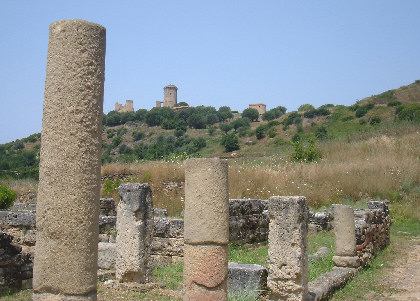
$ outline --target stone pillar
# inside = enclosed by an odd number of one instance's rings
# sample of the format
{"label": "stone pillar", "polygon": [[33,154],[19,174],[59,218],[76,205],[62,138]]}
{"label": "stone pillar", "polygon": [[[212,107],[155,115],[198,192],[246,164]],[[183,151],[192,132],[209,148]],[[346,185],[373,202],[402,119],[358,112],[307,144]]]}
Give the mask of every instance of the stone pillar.
{"label": "stone pillar", "polygon": [[335,244],[335,256],[333,256],[333,261],[336,266],[343,267],[353,267],[355,268],[360,266],[360,261],[357,256],[356,249],[355,218],[353,207],[346,205],[335,204],[333,207],[334,222]]}
{"label": "stone pillar", "polygon": [[34,300],[96,300],[98,243],[98,226],[101,164],[101,145],[105,57],[105,28],[100,25],[81,20],[66,20],[52,23],[50,27],[44,101],[37,209],[37,234],[34,269]]}
{"label": "stone pillar", "polygon": [[270,300],[307,300],[308,296],[308,257],[307,244],[308,222],[308,210],[305,197],[301,196],[275,196],[270,198],[268,206],[270,219],[268,240],[269,244],[268,253],[268,263],[269,267],[268,286],[271,291]]}
{"label": "stone pillar", "polygon": [[118,189],[118,193],[120,197],[117,209],[117,217],[116,228],[117,232],[116,245],[117,250],[116,265],[116,278],[119,283],[128,282],[145,283],[151,281],[153,274],[151,263],[151,247],[153,236],[153,225],[154,221],[152,195],[151,189],[149,184],[130,183],[121,185]]}
{"label": "stone pillar", "polygon": [[183,276],[184,286],[184,300],[195,301],[214,301],[227,300],[228,251],[227,247],[229,240],[228,172],[228,166],[226,161],[215,158],[209,159],[188,159],[185,164],[185,202],[184,235],[185,242],[184,249],[184,272]]}

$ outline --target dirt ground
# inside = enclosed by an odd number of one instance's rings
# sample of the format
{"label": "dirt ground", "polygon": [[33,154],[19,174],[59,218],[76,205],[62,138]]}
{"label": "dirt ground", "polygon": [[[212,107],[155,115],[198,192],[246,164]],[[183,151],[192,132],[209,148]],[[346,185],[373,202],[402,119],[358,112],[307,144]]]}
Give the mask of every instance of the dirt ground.
{"label": "dirt ground", "polygon": [[398,247],[401,252],[401,256],[396,256],[396,260],[392,264],[392,266],[383,270],[383,280],[381,281],[384,286],[390,288],[385,293],[385,298],[375,300],[392,300],[405,301],[420,300],[420,237],[416,237],[410,238],[398,242]]}

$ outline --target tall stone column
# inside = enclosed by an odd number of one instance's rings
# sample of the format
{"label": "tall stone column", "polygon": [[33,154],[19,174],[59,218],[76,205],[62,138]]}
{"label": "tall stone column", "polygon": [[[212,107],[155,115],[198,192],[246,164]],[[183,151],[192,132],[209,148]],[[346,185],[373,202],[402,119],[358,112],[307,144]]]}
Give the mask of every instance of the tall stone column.
{"label": "tall stone column", "polygon": [[357,255],[356,248],[356,243],[355,220],[354,211],[351,206],[345,205],[335,204],[333,207],[334,222],[335,244],[335,256],[333,256],[333,261],[336,266],[343,267],[353,267],[355,268],[360,266],[360,261]]}
{"label": "tall stone column", "polygon": [[105,28],[100,25],[81,20],[66,20],[52,23],[50,27],[43,113],[37,211],[37,236],[33,279],[34,295],[33,300],[96,300],[98,243],[98,227],[101,161],[101,145],[105,57]]}
{"label": "tall stone column", "polygon": [[271,291],[270,300],[297,300],[302,301],[308,299],[308,257],[307,244],[308,222],[308,210],[305,197],[299,196],[275,196],[270,198],[269,203],[269,213],[270,219],[268,241],[268,266],[269,264],[268,286]]}
{"label": "tall stone column", "polygon": [[184,286],[184,300],[195,301],[212,301],[227,300],[228,251],[227,247],[229,240],[228,171],[227,162],[216,158],[209,159],[188,159],[185,164],[185,206],[184,229],[184,272],[183,276]]}
{"label": "tall stone column", "polygon": [[118,189],[118,193],[120,197],[117,209],[117,220],[116,227],[117,231],[116,246],[117,251],[116,264],[116,278],[118,282],[127,282],[144,283],[148,282],[152,279],[151,254],[151,246],[153,238],[153,225],[154,221],[152,195],[151,189],[149,184],[130,183],[121,185]]}

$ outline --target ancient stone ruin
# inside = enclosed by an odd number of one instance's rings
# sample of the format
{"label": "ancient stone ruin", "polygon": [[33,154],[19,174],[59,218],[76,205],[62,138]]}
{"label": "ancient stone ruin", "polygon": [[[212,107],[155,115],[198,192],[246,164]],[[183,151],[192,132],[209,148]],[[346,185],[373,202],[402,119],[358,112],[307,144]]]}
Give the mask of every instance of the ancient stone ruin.
{"label": "ancient stone ruin", "polygon": [[[153,208],[152,191],[148,184],[131,183],[121,185],[118,190],[120,198],[116,208],[114,199],[99,199],[101,162],[100,157],[105,51],[105,27],[82,20],[68,20],[52,23],[50,27],[43,119],[38,206],[15,204],[13,211],[0,211],[0,225],[2,229],[12,233],[17,241],[27,245],[22,248],[13,241],[12,235],[0,233],[0,287],[30,288],[33,273],[33,300],[96,300],[98,266],[105,269],[115,268],[117,283],[146,283],[152,281],[153,262],[184,260],[183,300],[227,300],[228,289],[251,288],[258,291],[268,286],[270,298],[276,300],[325,300],[363,267],[369,264],[372,257],[389,243],[391,223],[387,201],[368,201],[368,209],[355,211],[350,206],[333,205],[331,212],[310,213],[304,196],[274,196],[267,200],[228,200],[228,162],[217,158],[189,159],[185,162],[185,219],[168,219],[164,211]],[[308,230],[329,230],[333,226],[335,235],[335,268],[308,284],[308,262],[307,239]],[[228,243],[234,241],[242,244],[268,240],[268,270],[256,265],[228,264]],[[33,269],[32,248],[36,244]],[[169,92],[177,87],[167,86]]]}
{"label": "ancient stone ruin", "polygon": [[269,272],[268,277],[268,287],[270,290],[270,299],[275,300],[306,300],[308,295],[308,257],[307,244],[308,222],[308,210],[305,197],[289,197],[272,197],[269,201],[269,207],[270,225],[268,241],[269,242],[268,257]]}
{"label": "ancient stone ruin", "polygon": [[188,159],[185,164],[185,204],[184,251],[184,300],[198,301],[203,300],[227,300],[228,249],[229,237],[228,185],[228,162],[213,157],[213,159]]}
{"label": "ancient stone ruin", "polygon": [[115,104],[115,111],[118,112],[134,112],[133,101],[134,100],[126,100],[126,101],[125,105],[119,104],[117,101]]}
{"label": "ancient stone ruin", "polygon": [[153,236],[153,210],[152,193],[149,184],[143,184],[131,183],[122,185],[117,189],[120,199],[118,204],[116,230],[117,230],[116,243],[116,278],[118,282],[126,282],[145,283],[151,281],[153,275],[151,264],[150,253]]}
{"label": "ancient stone ruin", "polygon": [[34,300],[96,300],[97,277],[98,227],[101,159],[101,144],[105,59],[105,28],[100,25],[81,20],[66,20],[52,23],[50,27],[42,129],[42,142],[40,157],[37,213],[37,232],[33,282]]}

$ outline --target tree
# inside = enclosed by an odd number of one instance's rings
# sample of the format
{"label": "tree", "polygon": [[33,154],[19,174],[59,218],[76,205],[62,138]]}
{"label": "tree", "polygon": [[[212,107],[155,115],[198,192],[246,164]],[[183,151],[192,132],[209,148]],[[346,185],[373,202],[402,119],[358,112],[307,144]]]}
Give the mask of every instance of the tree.
{"label": "tree", "polygon": [[234,127],[230,124],[220,124],[220,127],[219,125],[220,130],[226,133],[227,133]]}
{"label": "tree", "polygon": [[304,111],[302,112],[313,110],[316,108],[313,105],[309,104],[302,104],[298,109],[299,112]]}
{"label": "tree", "polygon": [[230,108],[231,107],[225,106],[221,106],[218,111],[217,113],[218,113],[220,121],[224,121],[223,122],[229,119],[233,118],[233,114]]}
{"label": "tree", "polygon": [[245,118],[245,117],[254,122],[254,121],[258,121],[259,115],[259,114],[258,110],[252,108],[248,108],[244,110],[242,114],[242,117]]}
{"label": "tree", "polygon": [[230,152],[241,149],[240,148],[239,145],[239,140],[237,136],[232,131],[232,133],[224,135],[222,137],[221,146],[222,144],[225,148],[226,152]]}
{"label": "tree", "polygon": [[145,117],[145,120],[148,126],[158,126],[162,124],[163,118],[160,112],[159,108],[153,108],[149,111],[148,111]]}
{"label": "tree", "polygon": [[250,127],[250,120],[247,117],[243,118],[239,118],[230,123],[236,131],[238,128],[243,127]]}
{"label": "tree", "polygon": [[263,139],[265,137],[265,133],[266,127],[265,125],[261,125],[257,127],[255,131],[256,137],[258,139]]}
{"label": "tree", "polygon": [[189,104],[185,102],[180,102],[176,104],[176,107],[187,106],[189,106]]}

